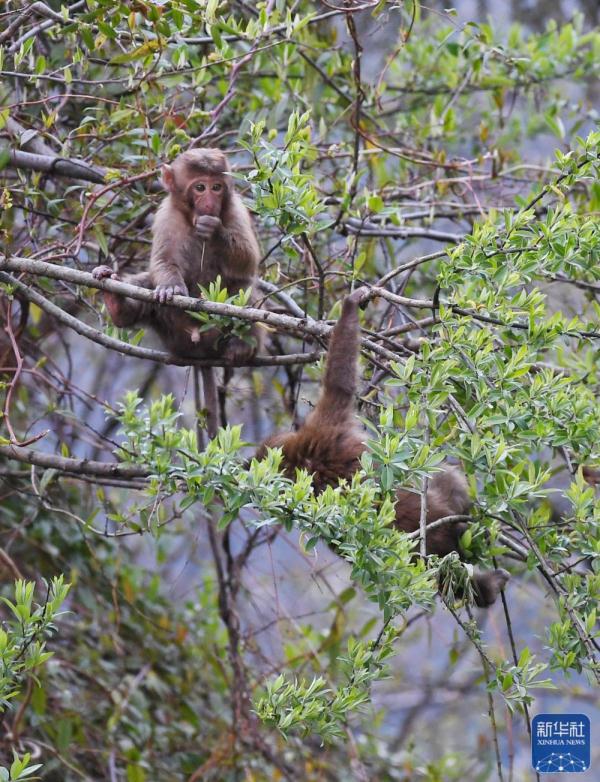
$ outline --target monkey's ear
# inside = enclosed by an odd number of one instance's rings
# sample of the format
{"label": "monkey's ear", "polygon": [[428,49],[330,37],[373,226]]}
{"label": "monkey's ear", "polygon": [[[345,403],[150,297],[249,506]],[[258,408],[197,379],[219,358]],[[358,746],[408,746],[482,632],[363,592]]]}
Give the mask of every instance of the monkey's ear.
{"label": "monkey's ear", "polygon": [[172,193],[175,188],[175,183],[173,171],[170,165],[166,164],[162,166],[162,172],[161,181],[163,186],[167,192]]}

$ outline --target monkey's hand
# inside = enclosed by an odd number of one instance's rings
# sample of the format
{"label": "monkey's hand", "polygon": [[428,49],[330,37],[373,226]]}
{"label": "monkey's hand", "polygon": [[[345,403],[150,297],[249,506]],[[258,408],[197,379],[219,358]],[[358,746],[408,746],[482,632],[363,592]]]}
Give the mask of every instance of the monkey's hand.
{"label": "monkey's hand", "polygon": [[218,217],[207,215],[200,215],[195,217],[194,224],[196,235],[200,238],[207,240],[211,239],[217,230],[222,226],[222,220]]}
{"label": "monkey's hand", "polygon": [[188,296],[188,290],[184,283],[180,284],[160,284],[155,287],[153,294],[154,299],[161,304],[172,300],[174,295]]}
{"label": "monkey's hand", "polygon": [[92,270],[92,275],[96,280],[100,280],[108,278],[118,280],[119,276],[112,268],[106,265],[99,265]]}

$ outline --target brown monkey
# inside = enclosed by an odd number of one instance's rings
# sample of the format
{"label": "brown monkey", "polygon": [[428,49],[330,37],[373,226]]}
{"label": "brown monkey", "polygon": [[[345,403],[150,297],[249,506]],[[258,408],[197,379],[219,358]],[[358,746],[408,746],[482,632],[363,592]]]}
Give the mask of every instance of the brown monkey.
{"label": "brown monkey", "polygon": [[[225,339],[218,329],[201,332],[197,321],[180,309],[159,306],[177,295],[200,296],[199,285],[206,286],[220,275],[222,284],[231,295],[253,286],[260,258],[260,251],[249,213],[234,189],[226,156],[219,149],[194,149],[183,153],[162,169],[162,182],[168,194],[159,207],[153,225],[153,238],[149,270],[125,279],[129,283],[154,290],[155,305],[104,291],[104,301],[114,324],[122,328],[142,322],[153,327],[171,352],[179,357],[199,358],[223,356],[235,363],[243,363],[256,352],[259,342],[260,328],[254,325],[251,333],[255,344],[251,345],[236,336]],[[93,272],[94,278],[118,277],[109,266],[97,266]]]}
{"label": "brown monkey", "polygon": [[[328,485],[336,485],[340,479],[350,480],[359,467],[360,457],[365,448],[364,435],[355,417],[355,396],[357,384],[357,360],[359,349],[359,307],[367,292],[365,287],[354,292],[344,300],[342,314],[331,335],[325,372],[320,397],[315,408],[297,432],[277,434],[267,439],[258,449],[257,456],[262,459],[268,447],[282,447],[285,473],[293,478],[296,468],[303,468],[313,475],[313,485],[318,493]],[[430,523],[445,516],[466,514],[470,506],[466,479],[459,467],[447,466],[444,472],[437,474],[430,480],[427,495],[427,522]],[[459,549],[459,538],[466,528],[465,524],[447,523],[431,529],[426,535],[427,553],[443,556]],[[396,495],[396,523],[399,529],[412,533],[419,528],[421,505],[419,494],[399,488]],[[510,576],[503,568],[474,575],[474,584],[477,604],[484,607],[493,604]]]}

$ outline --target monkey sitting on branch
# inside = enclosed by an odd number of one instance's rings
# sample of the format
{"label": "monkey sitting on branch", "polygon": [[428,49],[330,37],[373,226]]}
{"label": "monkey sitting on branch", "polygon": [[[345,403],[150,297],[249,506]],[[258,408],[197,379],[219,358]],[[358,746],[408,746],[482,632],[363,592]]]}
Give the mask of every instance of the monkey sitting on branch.
{"label": "monkey sitting on branch", "polygon": [[[255,323],[250,332],[252,344],[237,336],[226,337],[218,328],[202,330],[198,321],[178,308],[160,306],[177,295],[200,296],[200,286],[206,287],[220,276],[222,285],[232,296],[242,289],[254,289],[260,256],[260,250],[249,212],[234,189],[226,156],[217,148],[187,150],[162,169],[162,182],[168,194],[157,211],[152,229],[153,237],[149,268],[146,272],[126,277],[125,282],[154,290],[155,303],[143,302],[104,291],[104,301],[113,323],[122,328],[144,323],[155,330],[169,351],[176,356],[190,359],[221,358],[232,364],[245,364],[259,349],[261,329]],[[120,279],[109,266],[101,265],[92,270],[96,279]]]}
{"label": "monkey sitting on branch", "polygon": [[[319,492],[329,485],[335,486],[340,479],[350,480],[360,467],[360,457],[365,448],[364,433],[357,423],[355,412],[355,396],[357,388],[357,363],[360,341],[358,309],[369,293],[367,288],[360,288],[344,299],[342,314],[331,335],[324,378],[319,399],[314,410],[296,432],[278,434],[270,437],[258,448],[257,457],[264,458],[267,448],[282,448],[284,472],[292,479],[297,468],[304,468],[311,474],[315,491]],[[427,491],[427,524],[448,516],[465,515],[471,506],[465,475],[458,467],[446,466],[445,470],[431,478]],[[426,553],[444,556],[454,551],[459,552],[459,540],[467,524],[448,522],[426,531]],[[407,533],[414,532],[420,529],[421,499],[420,494],[399,488],[396,493],[396,526]],[[476,604],[483,607],[492,605],[510,577],[505,569],[497,569],[475,574],[473,578]]]}

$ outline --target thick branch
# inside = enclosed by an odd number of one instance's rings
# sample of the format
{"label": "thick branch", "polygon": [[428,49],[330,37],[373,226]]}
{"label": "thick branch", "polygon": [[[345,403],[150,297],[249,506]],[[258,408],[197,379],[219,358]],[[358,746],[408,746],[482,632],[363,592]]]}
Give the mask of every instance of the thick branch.
{"label": "thick branch", "polygon": [[[321,321],[316,321],[309,317],[299,318],[250,307],[239,307],[234,305],[203,300],[190,297],[176,295],[171,301],[161,306],[170,306],[193,312],[204,312],[213,315],[242,319],[257,323],[265,323],[283,331],[295,333],[299,331],[319,339],[326,338],[331,332],[334,326]],[[26,258],[12,257],[0,261],[0,268],[9,271],[23,272],[65,281],[85,286],[109,291],[145,302],[154,302],[153,294],[151,290],[112,279],[97,280],[89,273],[66,267]],[[390,360],[398,360],[398,355],[386,349],[369,339],[363,337],[362,345],[383,358]],[[421,302],[422,307],[431,308],[432,302]],[[395,297],[406,303],[420,301]]]}
{"label": "thick branch", "polygon": [[28,130],[13,118],[9,116],[6,120],[6,128],[11,135],[15,136],[23,150],[39,155],[46,156],[55,157],[54,151],[45,142],[37,130]]}
{"label": "thick branch", "polygon": [[57,155],[44,155],[18,150],[11,150],[9,163],[13,168],[32,170],[69,178],[79,179],[102,185],[105,181],[106,169],[94,167],[82,160],[65,159]]}
{"label": "thick branch", "polygon": [[24,463],[45,468],[55,469],[68,473],[123,478],[139,478],[149,476],[149,471],[137,466],[129,466],[113,463],[66,457],[16,446],[2,445],[0,449],[0,454],[10,459]]}
{"label": "thick branch", "polygon": [[[81,335],[109,349],[114,350],[128,356],[150,360],[163,364],[182,366],[226,366],[230,364],[223,359],[188,359],[176,357],[165,351],[133,345],[113,337],[109,336],[78,319],[51,302],[38,292],[19,280],[4,272],[0,272],[0,280],[18,290],[29,301],[35,304],[49,315]],[[322,354],[318,351],[307,353],[276,356],[256,356],[247,364],[251,366],[275,366],[308,363],[312,363],[318,360]]]}

